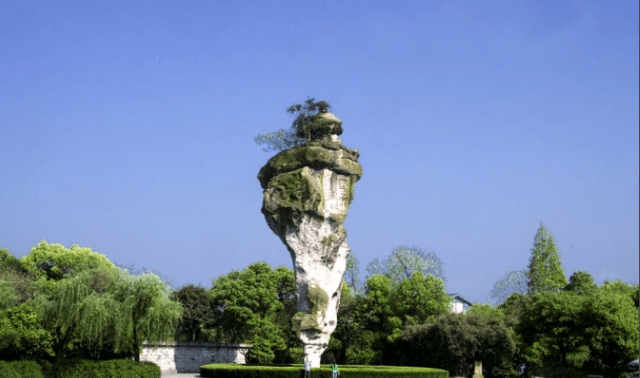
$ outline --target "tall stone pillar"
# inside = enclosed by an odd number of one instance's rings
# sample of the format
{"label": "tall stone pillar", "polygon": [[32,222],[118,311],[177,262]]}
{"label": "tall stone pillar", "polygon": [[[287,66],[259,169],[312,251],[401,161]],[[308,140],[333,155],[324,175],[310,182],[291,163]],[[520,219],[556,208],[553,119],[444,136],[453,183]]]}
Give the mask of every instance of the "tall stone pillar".
{"label": "tall stone pillar", "polygon": [[343,278],[350,249],[346,241],[346,231],[343,225],[350,204],[354,196],[355,184],[362,174],[358,151],[344,147],[338,136],[342,131],[342,123],[333,113],[321,112],[316,117],[314,139],[303,145],[283,151],[271,158],[260,171],[258,178],[264,191],[264,197],[262,211],[269,226],[287,247],[293,260],[297,289],[297,313],[292,320],[293,327],[297,332],[304,346],[305,362],[310,362],[313,367],[320,367],[320,357],[327,347],[332,333],[336,327]]}

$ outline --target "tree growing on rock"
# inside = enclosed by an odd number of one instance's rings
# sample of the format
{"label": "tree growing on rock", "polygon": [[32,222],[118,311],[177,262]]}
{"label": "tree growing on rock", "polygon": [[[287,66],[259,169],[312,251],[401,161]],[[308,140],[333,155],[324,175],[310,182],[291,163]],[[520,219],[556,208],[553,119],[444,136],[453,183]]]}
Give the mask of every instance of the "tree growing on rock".
{"label": "tree growing on rock", "polygon": [[265,134],[259,134],[254,138],[254,142],[258,145],[266,145],[263,151],[267,152],[274,151],[279,152],[295,146],[301,145],[311,140],[314,135],[314,130],[318,124],[318,120],[315,116],[321,112],[325,112],[332,107],[325,101],[315,101],[315,98],[309,98],[302,104],[296,103],[291,105],[286,112],[296,117],[295,118],[290,129],[281,129]]}

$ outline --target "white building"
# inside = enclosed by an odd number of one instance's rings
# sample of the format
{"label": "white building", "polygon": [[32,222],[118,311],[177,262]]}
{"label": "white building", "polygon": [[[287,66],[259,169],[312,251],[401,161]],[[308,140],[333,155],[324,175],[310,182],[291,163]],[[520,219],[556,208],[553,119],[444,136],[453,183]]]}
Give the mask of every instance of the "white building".
{"label": "white building", "polygon": [[468,310],[473,304],[460,296],[456,293],[447,294],[452,298],[451,303],[451,313],[466,313]]}

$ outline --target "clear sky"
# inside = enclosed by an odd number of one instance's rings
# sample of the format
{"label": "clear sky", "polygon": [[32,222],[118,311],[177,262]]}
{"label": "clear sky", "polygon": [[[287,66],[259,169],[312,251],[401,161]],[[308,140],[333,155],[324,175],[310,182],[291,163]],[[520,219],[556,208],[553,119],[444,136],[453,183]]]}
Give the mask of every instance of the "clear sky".
{"label": "clear sky", "polygon": [[638,1],[623,1],[139,1],[3,1],[0,17],[0,246],[21,257],[40,241],[91,247],[121,266],[153,269],[177,287],[191,283],[210,287],[213,278],[258,261],[291,267],[290,256],[283,244],[269,229],[260,211],[263,194],[256,176],[270,156],[253,143],[253,136],[290,126],[293,119],[285,111],[288,106],[311,97],[329,102],[344,125],[343,144],[359,150],[364,172],[345,223],[349,243],[363,273],[371,259],[387,257],[396,245],[417,245],[443,259],[447,289],[473,301],[487,301],[492,285],[508,271],[526,268],[534,236],[541,221],[554,233],[567,276],[577,270],[589,271],[599,284],[606,279],[639,282],[639,190]]}

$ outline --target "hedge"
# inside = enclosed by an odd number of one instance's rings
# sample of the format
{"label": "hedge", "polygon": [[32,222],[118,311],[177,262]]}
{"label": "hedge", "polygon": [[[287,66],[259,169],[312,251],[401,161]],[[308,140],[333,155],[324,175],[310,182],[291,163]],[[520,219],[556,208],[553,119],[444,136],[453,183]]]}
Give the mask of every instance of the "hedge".
{"label": "hedge", "polygon": [[[272,365],[268,366],[248,365],[222,364],[208,364],[200,367],[200,375],[204,377],[229,378],[304,378],[304,370],[303,365]],[[339,366],[340,378],[449,378],[449,372],[444,369],[412,367],[378,366],[354,365]],[[331,377],[331,367],[328,365],[323,365],[319,368],[313,368],[311,372],[311,377]]]}
{"label": "hedge", "polygon": [[47,378],[48,371],[45,363],[45,369],[37,361],[22,360],[9,362],[0,360],[0,377],[5,378]]}
{"label": "hedge", "polygon": [[[150,362],[135,362],[131,360],[120,359],[118,360],[95,361],[83,360],[63,360],[59,362],[57,378],[161,378],[161,373],[160,368],[156,365]],[[5,378],[51,378],[52,368],[51,364],[45,361],[14,361],[10,362],[4,361],[0,361],[0,377]]]}

